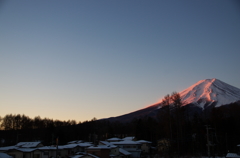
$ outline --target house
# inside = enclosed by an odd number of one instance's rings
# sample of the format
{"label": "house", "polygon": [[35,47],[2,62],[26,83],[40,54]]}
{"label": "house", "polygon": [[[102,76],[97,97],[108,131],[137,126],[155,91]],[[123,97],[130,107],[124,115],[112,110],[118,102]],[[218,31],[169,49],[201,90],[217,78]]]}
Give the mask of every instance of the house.
{"label": "house", "polygon": [[119,148],[117,146],[110,143],[106,141],[101,141],[100,140],[99,145],[105,145],[109,147],[110,147],[110,157],[115,157],[116,158],[120,156]]}
{"label": "house", "polygon": [[119,147],[120,148],[121,148],[129,152],[130,154],[131,152],[131,157],[140,157],[141,153],[141,149],[140,148],[141,144],[137,142],[129,140],[124,140],[126,141],[114,142],[111,143]]}
{"label": "house", "polygon": [[0,158],[13,158],[13,157],[5,153],[0,153]]}
{"label": "house", "polygon": [[71,158],[131,158],[129,157],[137,158],[141,156],[141,152],[143,149],[143,153],[149,151],[150,142],[142,140],[138,141],[132,141],[133,137],[129,137],[124,140],[117,138],[107,139],[111,142],[105,141],[100,141],[98,145],[94,145],[90,142],[76,141],[72,141],[65,145],[51,146],[44,146],[39,142],[20,142],[13,146],[4,147],[0,147],[0,152],[11,156],[5,158],[50,158],[54,157]]}
{"label": "house", "polygon": [[101,158],[109,158],[111,147],[104,145],[99,145],[97,146],[92,146],[87,148],[87,153],[94,155]]}
{"label": "house", "polygon": [[[42,150],[42,157],[40,158],[45,158],[56,157],[57,147],[53,146],[45,146],[38,148],[41,152]],[[58,155],[60,155],[62,154],[58,151]],[[59,150],[62,150],[60,149],[62,148],[58,149]]]}
{"label": "house", "polygon": [[73,142],[74,141],[70,142],[69,144],[69,141],[67,145],[63,145],[59,146],[61,149],[61,156],[66,155],[73,155],[78,152],[86,152],[86,149],[91,146],[92,146],[92,143],[87,142],[83,143],[83,141],[77,141]]}
{"label": "house", "polygon": [[151,146],[151,142],[144,140],[137,140],[139,141],[135,141],[141,144],[141,149],[143,153],[150,153]]}
{"label": "house", "polygon": [[66,157],[72,155],[73,155],[78,152],[86,152],[86,149],[91,146],[93,145],[89,143],[80,143],[78,144],[71,144],[63,145],[59,146],[60,150],[59,152],[60,156],[64,156]]}
{"label": "house", "polygon": [[40,143],[42,142],[19,142],[14,146],[2,147],[0,148],[0,152],[4,152],[13,157],[14,158],[33,158],[31,157],[38,158],[42,158],[42,153],[38,148],[38,147],[42,147],[44,145]]}
{"label": "house", "polygon": [[122,156],[120,157],[123,158],[130,158],[131,154],[131,153],[121,148],[119,148],[119,151]]}
{"label": "house", "polygon": [[14,158],[34,158],[32,157],[37,158],[42,158],[42,152],[39,150],[35,148],[19,148],[17,149],[12,149],[7,151],[7,154],[13,157]]}
{"label": "house", "polygon": [[78,154],[71,156],[68,157],[70,158],[98,158],[100,157],[87,153],[81,153],[83,154]]}
{"label": "house", "polygon": [[17,149],[19,147],[13,146],[8,146],[4,147],[0,147],[0,152],[2,153],[12,149]]}
{"label": "house", "polygon": [[4,153],[3,152],[8,154],[14,158],[47,158],[59,156],[60,157],[67,157],[73,155],[77,152],[86,152],[86,148],[87,148],[93,145],[89,143],[83,143],[75,142],[79,144],[71,144],[55,146],[44,146],[39,142],[20,142],[14,146],[2,147],[0,147],[0,152]]}
{"label": "house", "polygon": [[240,158],[240,154],[239,156],[237,153],[227,153],[226,158]]}
{"label": "house", "polygon": [[[240,158],[240,151],[239,149],[238,153],[227,153],[226,158]],[[240,148],[240,145],[238,145],[236,146]]]}
{"label": "house", "polygon": [[100,141],[99,144],[102,145],[106,145],[110,147],[111,148],[110,153],[110,157],[113,158],[129,158],[131,154],[132,153],[130,153],[127,151],[123,149],[118,147],[118,146],[112,144],[112,143],[105,141]]}
{"label": "house", "polygon": [[57,146],[44,146],[39,142],[20,142],[14,146],[2,147],[0,148],[0,152],[4,152],[10,155],[14,158],[45,158],[56,157],[56,155],[63,156],[68,156],[68,148],[61,146],[55,147]]}
{"label": "house", "polygon": [[79,147],[75,144],[68,144],[66,145],[59,145],[58,148],[58,155],[61,157],[66,157],[70,155],[72,155],[79,150]]}
{"label": "house", "polygon": [[78,144],[78,145],[80,149],[79,151],[84,152],[86,152],[88,147],[92,146],[93,144],[90,142],[84,142],[86,143],[82,143]]}

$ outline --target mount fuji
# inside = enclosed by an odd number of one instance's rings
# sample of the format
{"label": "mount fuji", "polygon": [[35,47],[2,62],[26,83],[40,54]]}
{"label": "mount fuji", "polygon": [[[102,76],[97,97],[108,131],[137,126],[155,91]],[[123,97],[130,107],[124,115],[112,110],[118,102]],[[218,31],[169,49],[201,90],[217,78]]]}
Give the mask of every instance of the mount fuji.
{"label": "mount fuji", "polygon": [[[214,79],[209,79],[201,80],[184,90],[179,93],[183,103],[182,107],[183,106],[187,107],[191,112],[192,114],[196,112],[197,111],[199,112],[216,107],[218,107],[229,104],[239,102],[240,100],[240,89],[230,85],[217,79],[213,78]],[[135,118],[150,117],[156,117],[162,105],[161,101],[157,103],[140,110],[123,115],[115,117],[108,118],[109,121],[115,121],[126,122],[130,121]]]}
{"label": "mount fuji", "polygon": [[209,106],[215,103],[215,107],[219,107],[219,106],[228,104],[236,102],[240,100],[240,89],[239,89],[221,81],[217,79],[213,78],[214,79],[208,79],[199,81],[195,84],[179,93],[185,105],[190,103],[200,107],[204,109],[204,106]]}

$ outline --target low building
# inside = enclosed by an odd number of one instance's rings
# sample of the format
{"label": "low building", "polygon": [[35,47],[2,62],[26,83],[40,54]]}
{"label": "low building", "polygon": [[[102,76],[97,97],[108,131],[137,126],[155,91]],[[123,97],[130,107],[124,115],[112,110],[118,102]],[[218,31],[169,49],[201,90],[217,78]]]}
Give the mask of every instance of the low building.
{"label": "low building", "polygon": [[106,141],[101,141],[100,140],[99,145],[104,145],[109,147],[110,149],[110,157],[111,157],[114,158],[112,157],[116,158],[120,157],[120,155],[119,148],[117,146],[110,143]]}
{"label": "low building", "polygon": [[100,145],[96,146],[92,146],[87,148],[87,153],[94,155],[101,158],[109,158],[111,147],[109,147],[105,145]]}
{"label": "low building", "polygon": [[39,149],[33,148],[20,148],[16,149],[12,149],[7,151],[7,154],[13,157],[14,158],[43,158],[42,153]]}
{"label": "low building", "polygon": [[81,153],[83,154],[79,154],[68,157],[70,158],[98,158],[100,157],[87,153]]}
{"label": "low building", "polygon": [[13,158],[13,157],[5,153],[0,153],[0,158]]}
{"label": "low building", "polygon": [[[40,158],[47,158],[56,157],[57,147],[51,146],[45,146],[38,148],[41,152],[42,150],[42,157]],[[61,155],[61,152],[59,152],[61,150],[62,149],[58,149],[59,151],[58,152],[58,155]]]}
{"label": "low building", "polygon": [[131,154],[132,153],[130,153],[127,151],[123,149],[118,147],[118,146],[112,144],[112,143],[105,141],[100,141],[99,144],[101,145],[105,145],[111,148],[110,151],[110,158],[129,158]]}
{"label": "low building", "polygon": [[37,148],[44,146],[40,143],[42,142],[19,142],[14,146],[2,147],[0,148],[0,152],[3,152],[13,157],[14,158],[43,158],[42,153],[42,151]]}
{"label": "low building", "polygon": [[240,154],[239,156],[237,153],[227,153],[226,158],[240,158]]}
{"label": "low building", "polygon": [[119,151],[121,155],[120,157],[123,158],[130,158],[131,154],[131,153],[121,148],[119,148]]}
{"label": "low building", "polygon": [[226,158],[240,158],[240,145],[237,145],[238,149],[238,153],[227,153]]}
{"label": "low building", "polygon": [[58,147],[61,149],[60,152],[61,156],[66,156],[73,155],[78,152],[86,152],[86,149],[91,146],[93,145],[89,143],[80,143],[78,144],[72,144],[62,145]]}
{"label": "low building", "polygon": [[129,152],[130,154],[131,152],[131,157],[135,157],[136,158],[140,157],[141,153],[141,151],[142,151],[140,147],[142,145],[139,143],[134,141],[126,140],[124,141],[117,142],[113,142],[111,143],[119,147],[120,148],[121,148]]}
{"label": "low building", "polygon": [[0,152],[3,153],[9,151],[7,150],[17,149],[19,147],[13,146],[7,146],[5,147],[0,147]]}

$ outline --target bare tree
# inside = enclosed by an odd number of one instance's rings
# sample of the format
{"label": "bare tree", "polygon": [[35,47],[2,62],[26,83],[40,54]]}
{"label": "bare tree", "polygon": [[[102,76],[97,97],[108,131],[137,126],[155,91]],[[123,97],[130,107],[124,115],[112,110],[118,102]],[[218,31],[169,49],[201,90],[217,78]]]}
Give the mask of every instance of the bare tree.
{"label": "bare tree", "polygon": [[180,94],[176,92],[173,92],[171,96],[171,101],[174,107],[175,108],[179,109],[183,104],[182,105],[182,100]]}
{"label": "bare tree", "polygon": [[168,119],[169,127],[170,135],[171,141],[173,137],[172,134],[172,130],[171,115],[171,108],[170,107],[171,97],[168,93],[163,99],[162,102],[162,107],[166,108],[167,110]]}
{"label": "bare tree", "polygon": [[13,130],[14,128],[14,116],[11,114],[9,114],[5,116],[2,120],[2,122],[1,127],[5,130]]}
{"label": "bare tree", "polygon": [[176,125],[177,143],[177,152],[179,157],[180,151],[180,142],[182,142],[183,137],[182,133],[182,129],[181,122],[185,119],[182,117],[184,117],[183,115],[185,114],[181,113],[181,106],[183,105],[181,97],[179,93],[175,92],[173,92],[171,96],[171,102],[174,109],[175,120]]}

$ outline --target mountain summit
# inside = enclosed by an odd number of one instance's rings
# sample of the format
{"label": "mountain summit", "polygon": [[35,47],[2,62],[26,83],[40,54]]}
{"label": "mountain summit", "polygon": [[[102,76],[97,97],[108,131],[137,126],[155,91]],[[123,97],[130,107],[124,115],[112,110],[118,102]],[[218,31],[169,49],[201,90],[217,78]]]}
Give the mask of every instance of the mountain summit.
{"label": "mountain summit", "polygon": [[240,99],[240,89],[239,89],[221,81],[217,79],[213,78],[213,79],[200,80],[200,81],[179,93],[181,97],[184,104],[185,105],[189,104],[193,104],[201,108],[204,108],[204,106],[209,106],[214,104],[212,103],[215,103],[215,107],[217,107],[239,101]]}
{"label": "mountain summit", "polygon": [[[181,98],[182,98],[183,106],[186,106],[192,114],[197,111],[200,112],[205,110],[206,108],[211,107],[210,109],[214,107],[219,107],[223,105],[226,105],[240,101],[240,89],[232,86],[217,79],[213,78],[214,79],[209,79],[201,80],[196,83],[188,88],[184,90],[179,93]],[[161,106],[162,108],[161,102],[155,104],[139,110],[123,115],[115,117],[107,118],[111,121],[116,121],[125,122],[130,121],[135,118],[141,118],[146,116],[149,117],[156,117],[158,113],[158,111],[161,110]]]}

